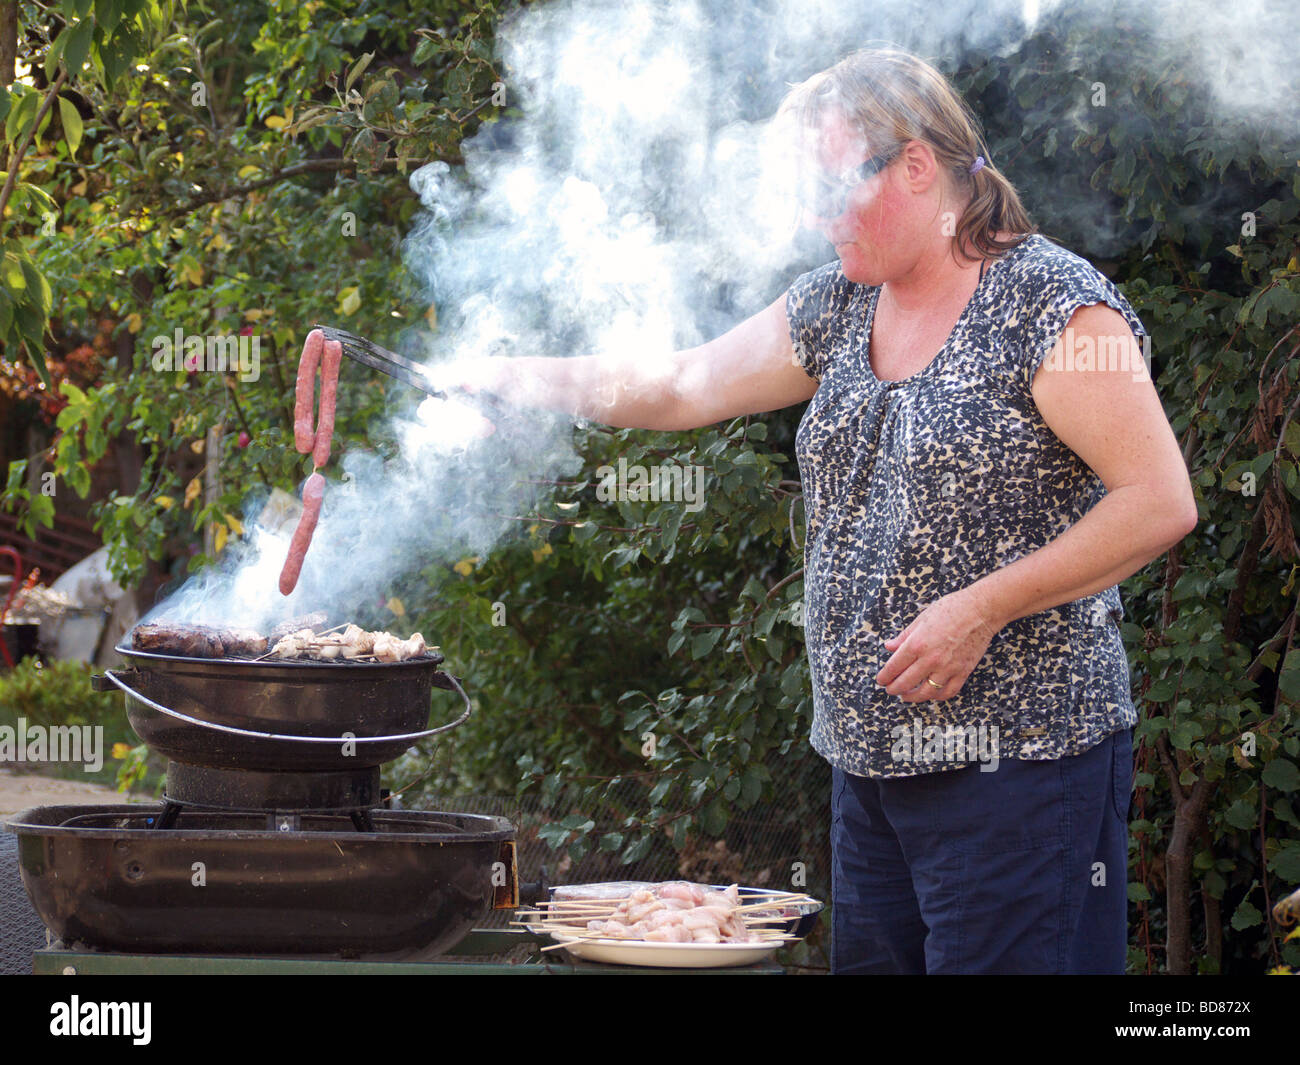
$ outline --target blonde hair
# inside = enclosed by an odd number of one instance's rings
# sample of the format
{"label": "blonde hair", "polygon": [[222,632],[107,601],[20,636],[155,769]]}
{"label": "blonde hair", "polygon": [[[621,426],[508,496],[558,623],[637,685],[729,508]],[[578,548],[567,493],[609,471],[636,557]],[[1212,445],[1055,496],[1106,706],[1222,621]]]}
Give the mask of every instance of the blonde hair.
{"label": "blonde hair", "polygon": [[[868,48],[852,54],[793,88],[781,105],[782,112],[792,114],[802,131],[816,130],[826,114],[839,113],[864,137],[873,154],[898,149],[913,139],[926,143],[959,189],[969,190],[969,200],[956,226],[954,248],[968,259],[1000,256],[1036,231],[1013,185],[990,161],[980,122],[942,73],[915,55],[892,48]],[[972,174],[971,167],[981,155],[986,163]],[[1009,239],[998,239],[1000,231],[1012,234]]]}

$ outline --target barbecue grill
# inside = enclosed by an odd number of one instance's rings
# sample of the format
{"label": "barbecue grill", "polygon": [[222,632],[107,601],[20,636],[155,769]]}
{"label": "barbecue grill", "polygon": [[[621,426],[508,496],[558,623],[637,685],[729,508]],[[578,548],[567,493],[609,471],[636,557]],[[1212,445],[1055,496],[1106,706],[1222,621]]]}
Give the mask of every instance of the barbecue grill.
{"label": "barbecue grill", "polygon": [[[310,662],[188,658],[117,648],[132,667],[94,678],[98,690],[122,689],[131,726],[150,747],[168,758],[166,793],[158,804],[48,807],[24,811],[7,826],[19,837],[19,861],[25,886],[39,914],[64,945],[133,953],[238,954],[418,961],[435,957],[456,943],[494,908],[513,908],[519,901],[512,825],[503,818],[470,814],[392,810],[384,806],[379,769],[421,739],[456,727],[468,718],[472,706],[458,679],[440,669],[440,654],[398,663]],[[435,688],[458,694],[464,708],[457,719],[425,730]]]}

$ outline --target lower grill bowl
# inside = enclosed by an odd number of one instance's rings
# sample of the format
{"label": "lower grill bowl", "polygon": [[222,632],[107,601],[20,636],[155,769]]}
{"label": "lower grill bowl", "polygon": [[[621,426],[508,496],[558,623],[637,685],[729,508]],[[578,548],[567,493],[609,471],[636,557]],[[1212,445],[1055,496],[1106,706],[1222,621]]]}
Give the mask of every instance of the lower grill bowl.
{"label": "lower grill bowl", "polygon": [[148,827],[163,809],[157,804],[34,807],[15,816],[6,827],[18,837],[19,863],[25,888],[43,921],[67,946],[142,953],[192,953],[423,960],[447,951],[497,904],[512,905],[516,889],[513,824],[499,817],[444,812],[371,811],[376,832],[356,832],[346,815],[301,814],[301,830],[275,831],[265,814],[185,810],[170,830]]}

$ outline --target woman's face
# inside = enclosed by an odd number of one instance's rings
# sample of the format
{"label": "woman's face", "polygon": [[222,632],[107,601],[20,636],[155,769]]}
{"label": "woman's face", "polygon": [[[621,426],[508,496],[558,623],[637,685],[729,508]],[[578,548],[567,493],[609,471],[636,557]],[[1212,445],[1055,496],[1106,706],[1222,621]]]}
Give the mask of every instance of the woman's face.
{"label": "woman's face", "polygon": [[[847,280],[876,286],[909,272],[923,247],[921,242],[933,227],[933,208],[926,195],[935,182],[918,178],[911,148],[920,142],[911,142],[878,173],[855,185],[849,192],[843,211],[834,217],[821,217],[804,208],[804,224],[821,232],[835,248]],[[841,116],[831,112],[822,123],[817,140],[814,165],[833,181],[864,162],[888,147],[883,145],[872,145]]]}

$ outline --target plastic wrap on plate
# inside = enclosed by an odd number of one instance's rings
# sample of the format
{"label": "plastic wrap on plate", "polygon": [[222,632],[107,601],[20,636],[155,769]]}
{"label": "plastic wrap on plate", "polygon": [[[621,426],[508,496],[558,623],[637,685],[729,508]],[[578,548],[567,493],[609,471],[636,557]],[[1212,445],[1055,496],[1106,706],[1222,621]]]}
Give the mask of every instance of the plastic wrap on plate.
{"label": "plastic wrap on plate", "polygon": [[629,896],[636,890],[655,886],[653,882],[631,881],[622,881],[554,887],[551,898],[558,901],[569,900],[591,900],[621,899]]}

